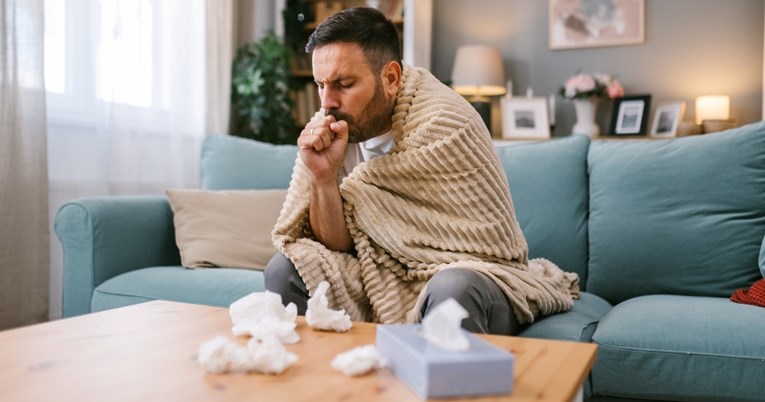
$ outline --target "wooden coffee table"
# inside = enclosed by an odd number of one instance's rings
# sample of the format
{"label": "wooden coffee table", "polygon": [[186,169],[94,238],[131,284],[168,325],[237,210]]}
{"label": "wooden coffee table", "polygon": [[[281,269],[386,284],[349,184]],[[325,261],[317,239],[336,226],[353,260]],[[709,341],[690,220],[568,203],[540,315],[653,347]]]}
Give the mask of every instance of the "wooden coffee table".
{"label": "wooden coffee table", "polygon": [[[361,345],[375,344],[375,324],[356,323],[347,334],[312,331],[299,317],[298,332],[303,340],[287,347],[301,359],[281,375],[237,374],[214,375],[206,373],[196,360],[199,345],[217,335],[232,335],[228,309],[172,302],[157,301],[28,327],[0,332],[0,388],[3,402],[21,401],[297,401],[420,401],[417,397],[387,369],[361,377],[349,378],[331,368],[331,361],[337,354]],[[514,391],[511,395],[468,399],[472,401],[571,401],[580,389],[595,360],[596,347],[591,344],[496,336],[482,336],[492,343],[515,353],[516,358]]]}

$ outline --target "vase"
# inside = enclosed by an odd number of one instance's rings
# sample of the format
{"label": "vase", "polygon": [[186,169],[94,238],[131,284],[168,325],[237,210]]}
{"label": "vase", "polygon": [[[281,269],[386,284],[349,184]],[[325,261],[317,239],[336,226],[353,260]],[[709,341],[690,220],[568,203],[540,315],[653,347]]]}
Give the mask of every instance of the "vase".
{"label": "vase", "polygon": [[595,121],[595,115],[598,103],[598,98],[590,98],[588,99],[574,99],[573,101],[576,115],[576,122],[573,127],[572,134],[585,134],[592,138],[597,137],[600,133],[599,127]]}

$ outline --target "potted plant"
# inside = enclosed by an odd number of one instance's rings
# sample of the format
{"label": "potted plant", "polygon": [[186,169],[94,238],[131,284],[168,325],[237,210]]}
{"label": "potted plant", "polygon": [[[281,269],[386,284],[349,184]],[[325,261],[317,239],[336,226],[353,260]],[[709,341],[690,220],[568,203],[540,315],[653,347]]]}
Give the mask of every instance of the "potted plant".
{"label": "potted plant", "polygon": [[292,101],[290,95],[290,52],[273,32],[269,31],[260,41],[244,45],[238,49],[233,65],[232,74],[232,105],[235,112],[233,126],[233,134],[239,136],[276,144],[294,144],[299,131],[292,113]]}

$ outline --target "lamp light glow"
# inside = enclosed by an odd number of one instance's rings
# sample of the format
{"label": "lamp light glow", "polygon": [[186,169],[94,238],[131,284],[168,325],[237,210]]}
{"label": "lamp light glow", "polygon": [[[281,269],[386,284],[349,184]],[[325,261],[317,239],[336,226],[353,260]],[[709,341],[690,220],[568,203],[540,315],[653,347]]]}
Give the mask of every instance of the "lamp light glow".
{"label": "lamp light glow", "polygon": [[725,95],[707,95],[707,96],[698,96],[695,101],[695,113],[697,125],[706,120],[728,120],[730,111],[730,97]]}

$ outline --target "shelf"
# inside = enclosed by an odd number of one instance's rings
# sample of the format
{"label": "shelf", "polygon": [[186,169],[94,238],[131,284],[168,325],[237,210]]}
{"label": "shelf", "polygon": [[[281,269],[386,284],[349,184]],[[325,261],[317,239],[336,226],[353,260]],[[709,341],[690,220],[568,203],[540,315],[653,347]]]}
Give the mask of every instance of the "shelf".
{"label": "shelf", "polygon": [[[314,30],[319,24],[319,22],[309,22],[305,24],[305,30],[310,32]],[[396,26],[401,27],[402,27],[404,23],[403,18],[392,18],[391,20]]]}
{"label": "shelf", "polygon": [[292,69],[291,72],[292,76],[296,78],[313,78],[312,70],[308,69]]}

